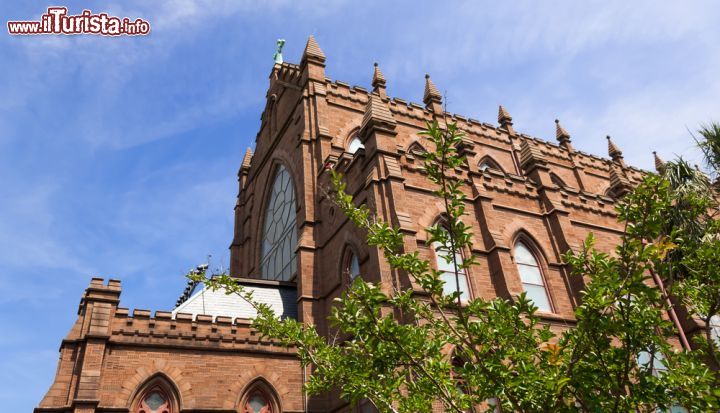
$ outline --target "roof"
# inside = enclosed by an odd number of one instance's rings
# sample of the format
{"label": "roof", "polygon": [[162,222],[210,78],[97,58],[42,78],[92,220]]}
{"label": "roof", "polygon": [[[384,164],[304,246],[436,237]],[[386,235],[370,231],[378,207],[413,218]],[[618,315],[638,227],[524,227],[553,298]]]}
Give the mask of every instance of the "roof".
{"label": "roof", "polygon": [[[243,298],[236,294],[226,294],[224,288],[213,291],[204,286],[200,290],[172,311],[173,319],[177,313],[189,313],[195,316],[201,314],[207,315],[249,319],[254,318],[257,314],[256,310]],[[268,304],[280,318],[297,318],[297,291],[295,286],[254,280],[241,280],[240,284],[248,291],[253,292],[253,297],[259,302]]]}

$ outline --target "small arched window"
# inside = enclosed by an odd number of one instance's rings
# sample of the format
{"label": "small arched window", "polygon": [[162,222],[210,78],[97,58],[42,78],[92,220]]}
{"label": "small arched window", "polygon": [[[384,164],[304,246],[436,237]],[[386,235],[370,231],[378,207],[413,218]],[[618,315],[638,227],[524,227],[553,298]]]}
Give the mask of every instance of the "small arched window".
{"label": "small arched window", "polygon": [[262,391],[256,390],[250,394],[245,403],[244,408],[244,413],[273,413],[272,405],[270,400]]}
{"label": "small arched window", "polygon": [[461,300],[466,301],[470,299],[469,287],[468,286],[467,275],[464,269],[460,268],[455,269],[464,261],[460,252],[456,252],[454,257],[450,251],[440,244],[435,241],[433,248],[435,252],[437,270],[441,271],[440,279],[444,282],[443,291],[444,295],[449,295],[459,291]]}
{"label": "small arched window", "polygon": [[499,165],[495,160],[488,156],[484,156],[478,164],[478,168],[480,172],[483,172],[487,170],[493,170],[501,172],[503,172],[502,168]]}
{"label": "small arched window", "polygon": [[137,394],[131,406],[130,412],[135,413],[176,413],[180,409],[176,395],[169,383],[162,376],[156,376],[144,384]]}
{"label": "small arched window", "polygon": [[409,147],[407,152],[415,156],[422,157],[427,151],[418,141],[412,143]]}
{"label": "small arched window", "polygon": [[541,311],[550,312],[552,311],[541,268],[537,259],[528,246],[522,241],[518,241],[515,247],[514,253],[516,262],[524,290],[527,294],[527,296]]}
{"label": "small arched window", "polygon": [[276,170],[274,180],[268,198],[265,212],[262,243],[261,250],[260,271],[262,279],[287,281],[293,278],[297,272],[296,257],[297,236],[296,219],[296,206],[292,181],[290,173],[280,164]]}
{"label": "small arched window", "polygon": [[360,148],[364,149],[364,145],[357,134],[355,134],[350,141],[348,145],[348,152],[352,154],[355,154]]}
{"label": "small arched window", "polygon": [[160,386],[155,386],[143,394],[138,405],[137,413],[172,413],[172,404],[170,399]]}
{"label": "small arched window", "polygon": [[356,254],[349,248],[348,248],[343,260],[342,271],[343,278],[348,284],[352,284],[356,278],[360,276],[360,268],[359,261]]}
{"label": "small arched window", "polygon": [[250,386],[248,390],[241,399],[240,406],[240,413],[278,413],[282,410],[275,395],[275,393],[270,385],[260,379]]}

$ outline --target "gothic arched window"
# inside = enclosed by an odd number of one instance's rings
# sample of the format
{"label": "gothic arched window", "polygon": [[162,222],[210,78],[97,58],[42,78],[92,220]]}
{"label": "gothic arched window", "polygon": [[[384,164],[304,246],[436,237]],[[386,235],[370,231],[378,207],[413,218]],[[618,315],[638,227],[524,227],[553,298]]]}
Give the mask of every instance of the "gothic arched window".
{"label": "gothic arched window", "polygon": [[494,170],[499,172],[503,172],[503,170],[496,161],[489,156],[484,156],[478,164],[478,167],[479,171],[483,172],[490,169],[490,170]]}
{"label": "gothic arched window", "polygon": [[276,170],[274,180],[267,201],[264,220],[260,266],[261,279],[288,281],[296,275],[296,251],[297,239],[296,216],[296,205],[292,181],[290,173],[280,164]]}
{"label": "gothic arched window", "polygon": [[278,400],[275,396],[275,393],[270,385],[262,379],[260,379],[250,386],[248,390],[241,399],[239,411],[242,413],[280,413],[282,409],[281,408]]}
{"label": "gothic arched window", "polygon": [[550,302],[543,278],[542,270],[535,255],[524,241],[518,241],[515,247],[514,253],[516,262],[524,290],[527,294],[527,297],[542,311],[551,312],[552,310]]}
{"label": "gothic arched window", "polygon": [[145,393],[141,398],[137,408],[137,413],[172,413],[172,404],[170,399],[164,391],[159,386],[155,386]]}
{"label": "gothic arched window", "polygon": [[356,254],[349,248],[348,248],[343,261],[343,267],[342,274],[344,279],[350,284],[352,284],[356,278],[360,276],[360,268],[359,261]]}
{"label": "gothic arched window", "polygon": [[412,143],[409,147],[407,152],[413,155],[420,157],[421,157],[428,152],[427,151],[418,141]]}
{"label": "gothic arched window", "polygon": [[457,275],[456,272],[456,266],[462,265],[463,259],[459,251],[455,253],[454,260],[450,251],[439,243],[435,242],[433,248],[435,252],[437,270],[441,271],[440,279],[444,282],[443,289],[443,294],[449,295],[458,291],[461,293],[460,297],[462,301],[470,300],[470,296],[466,271],[461,268],[457,268]]}
{"label": "gothic arched window", "polygon": [[136,394],[130,410],[131,413],[177,413],[180,409],[177,396],[173,390],[173,388],[163,376],[155,376],[143,385],[141,389]]}
{"label": "gothic arched window", "polygon": [[274,413],[270,399],[262,392],[258,390],[252,392],[245,402],[243,413]]}

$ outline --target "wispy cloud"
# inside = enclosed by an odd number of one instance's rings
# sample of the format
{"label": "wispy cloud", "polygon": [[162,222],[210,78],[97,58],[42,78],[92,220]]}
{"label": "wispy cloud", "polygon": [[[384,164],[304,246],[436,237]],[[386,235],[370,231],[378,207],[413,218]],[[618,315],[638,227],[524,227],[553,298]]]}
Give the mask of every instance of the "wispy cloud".
{"label": "wispy cloud", "polygon": [[[40,186],[33,188],[13,188],[9,196],[0,206],[0,216],[10,218],[0,220],[0,259],[3,263],[4,268],[11,268],[16,269],[25,267],[54,268],[63,269],[73,272],[84,272],[88,269],[74,255],[67,244],[62,241],[54,229],[56,224],[53,209],[58,187]],[[17,274],[6,274],[13,277]]]}

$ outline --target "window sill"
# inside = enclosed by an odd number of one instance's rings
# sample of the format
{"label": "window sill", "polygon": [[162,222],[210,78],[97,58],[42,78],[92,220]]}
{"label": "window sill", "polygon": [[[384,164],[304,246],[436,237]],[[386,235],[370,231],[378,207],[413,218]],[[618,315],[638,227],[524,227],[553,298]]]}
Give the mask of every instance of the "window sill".
{"label": "window sill", "polygon": [[534,314],[540,318],[544,320],[555,321],[560,321],[572,323],[577,323],[575,317],[570,317],[555,313],[539,310]]}

